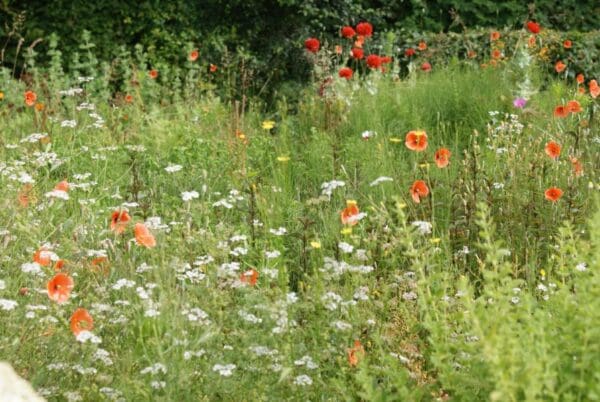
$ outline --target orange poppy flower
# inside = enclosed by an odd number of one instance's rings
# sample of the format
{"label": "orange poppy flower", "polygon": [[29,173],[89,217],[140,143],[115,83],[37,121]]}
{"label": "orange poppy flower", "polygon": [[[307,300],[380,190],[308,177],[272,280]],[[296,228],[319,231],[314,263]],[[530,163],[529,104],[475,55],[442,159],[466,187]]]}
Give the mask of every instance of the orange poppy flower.
{"label": "orange poppy flower", "polygon": [[440,168],[445,168],[449,163],[449,159],[451,155],[451,152],[446,148],[439,148],[435,153],[435,159],[436,165]]}
{"label": "orange poppy flower", "polygon": [[556,106],[554,110],[554,116],[560,118],[564,118],[568,116],[569,114],[569,110],[566,106],[562,105],[558,105],[560,106]]}
{"label": "orange poppy flower", "polygon": [[218,67],[214,64],[210,64],[209,69],[210,72],[213,73],[217,71],[218,69]]}
{"label": "orange poppy flower", "polygon": [[410,189],[411,196],[414,202],[416,203],[420,203],[420,199],[421,197],[425,197],[429,195],[429,189],[427,185],[424,181],[420,180],[416,180],[413,184]]}
{"label": "orange poppy flower", "polygon": [[495,48],[492,52],[492,58],[495,60],[500,59],[502,56],[502,54],[500,50],[496,49]]}
{"label": "orange poppy flower", "polygon": [[153,69],[149,71],[149,77],[152,79],[156,79],[158,76],[158,71],[155,69]]}
{"label": "orange poppy flower", "polygon": [[69,298],[71,291],[74,287],[74,283],[73,279],[69,276],[63,273],[57,273],[47,284],[47,290],[49,298],[54,301],[60,304],[66,302]]}
{"label": "orange poppy flower", "polygon": [[551,187],[545,191],[545,198],[551,202],[555,202],[562,197],[563,193],[563,191],[559,188],[555,187]]}
{"label": "orange poppy flower", "polygon": [[499,39],[501,35],[500,34],[498,31],[492,31],[490,35],[490,39],[491,41],[495,41]]}
{"label": "orange poppy flower", "polygon": [[142,223],[137,223],[134,228],[135,237],[137,244],[143,246],[147,248],[152,248],[156,246],[156,242],[154,237],[146,226]]}
{"label": "orange poppy flower", "polygon": [[259,275],[258,271],[252,268],[252,269],[242,273],[240,277],[240,281],[251,286],[255,286],[257,282]]}
{"label": "orange poppy flower", "polygon": [[196,61],[198,59],[199,55],[199,53],[197,49],[195,49],[191,51],[189,55],[189,60],[192,62]]}
{"label": "orange poppy flower", "polygon": [[578,88],[578,93],[583,94],[587,93],[586,92],[586,91],[585,87],[582,86]]}
{"label": "orange poppy flower", "polygon": [[56,190],[61,191],[68,192],[69,188],[69,184],[68,181],[64,180],[58,183],[57,183],[53,190]]}
{"label": "orange poppy flower", "polygon": [[566,64],[565,64],[560,60],[556,62],[555,66],[555,70],[558,74],[559,73],[563,72],[566,68]]}
{"label": "orange poppy flower", "polygon": [[412,130],[407,133],[405,141],[405,144],[407,148],[413,151],[419,152],[424,151],[427,147],[427,135],[425,131],[421,130]]}
{"label": "orange poppy flower", "polygon": [[570,49],[572,46],[572,41],[567,39],[568,40],[564,40],[563,45],[564,48],[566,49]]}
{"label": "orange poppy flower", "polygon": [[475,51],[471,50],[470,49],[467,53],[467,57],[471,59],[476,57],[477,53]]}
{"label": "orange poppy flower", "polygon": [[557,159],[559,157],[561,150],[561,146],[557,143],[554,141],[549,141],[545,146],[545,152],[549,157],[553,159]]}
{"label": "orange poppy flower", "polygon": [[580,74],[577,74],[576,79],[577,83],[579,84],[583,84],[585,79],[584,75],[582,73],[578,73]]}
{"label": "orange poppy flower", "polygon": [[357,217],[360,213],[356,201],[352,200],[347,200],[347,205],[345,209],[341,211],[340,215],[342,224],[352,225],[356,225],[358,222]]}
{"label": "orange poppy flower", "polygon": [[35,110],[39,112],[43,111],[45,107],[46,106],[42,103],[36,103],[35,106]]}
{"label": "orange poppy flower", "polygon": [[422,42],[419,42],[418,46],[417,46],[420,51],[423,51],[427,49],[427,45],[424,41],[420,41]]}
{"label": "orange poppy flower", "polygon": [[126,210],[121,211],[114,211],[111,216],[111,220],[110,227],[111,230],[118,234],[122,234],[125,230],[129,221],[132,219]]}
{"label": "orange poppy flower", "polygon": [[133,96],[131,94],[127,94],[124,99],[125,99],[125,102],[129,104],[133,102]]}
{"label": "orange poppy flower", "polygon": [[348,362],[351,367],[355,367],[358,365],[359,361],[359,357],[361,358],[365,356],[365,351],[360,341],[355,339],[354,343],[354,347],[347,349],[347,352]]}
{"label": "orange poppy flower", "polygon": [[566,106],[570,113],[577,113],[583,111],[579,102],[575,100],[572,100],[568,102]]}
{"label": "orange poppy flower", "polygon": [[82,308],[78,308],[73,314],[70,319],[70,328],[74,335],[77,336],[84,331],[91,331],[94,326],[92,317],[86,309]]}
{"label": "orange poppy flower", "polygon": [[530,48],[534,48],[536,45],[536,37],[535,35],[531,35],[528,40],[528,47]]}
{"label": "orange poppy flower", "polygon": [[34,253],[33,257],[33,261],[42,266],[46,267],[51,265],[52,263],[52,258],[54,255],[54,253],[46,248],[47,247],[41,247]]}
{"label": "orange poppy flower", "polygon": [[590,94],[594,99],[598,97],[600,94],[600,87],[595,79],[589,82],[589,88]]}
{"label": "orange poppy flower", "polygon": [[337,55],[341,55],[343,53],[343,49],[342,46],[338,45],[336,45],[335,48],[335,52]]}
{"label": "orange poppy flower", "polygon": [[35,92],[31,91],[27,91],[24,93],[25,103],[28,107],[34,106],[34,105],[37,99],[37,96]]}
{"label": "orange poppy flower", "polygon": [[354,43],[354,47],[358,48],[362,48],[364,44],[365,39],[364,35],[357,35],[356,39]]}
{"label": "orange poppy flower", "polygon": [[570,159],[571,162],[573,167],[575,177],[579,177],[583,175],[583,166],[581,162],[580,162],[578,158],[571,156]]}
{"label": "orange poppy flower", "polygon": [[54,265],[54,270],[56,271],[60,271],[64,267],[65,261],[62,259],[60,259],[56,261]]}

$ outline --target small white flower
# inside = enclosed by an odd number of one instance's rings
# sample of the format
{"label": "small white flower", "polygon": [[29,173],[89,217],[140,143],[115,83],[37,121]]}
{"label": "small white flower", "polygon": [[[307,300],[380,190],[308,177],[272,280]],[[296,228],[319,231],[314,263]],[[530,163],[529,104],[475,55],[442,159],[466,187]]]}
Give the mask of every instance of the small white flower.
{"label": "small white flower", "polygon": [[273,259],[278,258],[281,254],[281,252],[277,250],[270,251],[266,250],[265,253],[266,258],[269,259]]}
{"label": "small white flower", "polygon": [[214,372],[218,372],[221,376],[228,377],[232,375],[233,371],[236,367],[236,365],[232,364],[227,364],[223,365],[219,364],[215,364],[212,369]]}
{"label": "small white flower", "polygon": [[374,131],[368,130],[364,131],[361,134],[362,139],[367,140],[377,135],[378,134]]}
{"label": "small white flower", "polygon": [[157,381],[155,380],[151,382],[151,387],[154,389],[162,389],[166,387],[166,382],[164,381]]}
{"label": "small white flower", "polygon": [[88,331],[82,331],[77,335],[76,340],[82,343],[86,343],[89,342],[95,344],[99,344],[102,342],[101,338],[93,334],[92,332]]}
{"label": "small white flower", "polygon": [[582,263],[577,264],[575,268],[577,271],[581,272],[585,272],[587,269],[587,264],[584,262],[580,262]]}
{"label": "small white flower", "polygon": [[72,128],[76,127],[77,123],[75,120],[65,120],[61,122],[61,127],[67,127]]}
{"label": "small white flower", "polygon": [[278,236],[282,236],[286,234],[287,233],[287,229],[284,227],[280,227],[277,229],[270,229],[269,232],[274,235]]}
{"label": "small white flower", "polygon": [[181,193],[182,200],[186,202],[193,200],[191,199],[195,199],[199,198],[199,193],[196,191],[185,191]]}
{"label": "small white flower", "polygon": [[354,248],[353,246],[345,242],[340,242],[338,245],[339,249],[343,252],[348,254],[353,252]]}
{"label": "small white flower", "polygon": [[69,196],[67,192],[60,190],[52,190],[52,191],[45,193],[45,197],[50,198],[55,198],[65,200],[69,200]]}
{"label": "small white flower", "polygon": [[307,375],[299,375],[301,376],[297,376],[294,380],[294,384],[303,386],[312,385],[313,382],[311,378]]}
{"label": "small white flower", "polygon": [[180,165],[173,165],[169,164],[164,170],[168,172],[169,173],[174,173],[179,171],[183,169],[184,168]]}
{"label": "small white flower", "polygon": [[18,306],[18,304],[16,301],[7,299],[0,299],[0,309],[7,311],[13,310],[14,308]]}
{"label": "small white flower", "polygon": [[420,234],[424,235],[429,234],[431,233],[432,225],[430,222],[422,221],[413,221],[411,225],[416,226]]}

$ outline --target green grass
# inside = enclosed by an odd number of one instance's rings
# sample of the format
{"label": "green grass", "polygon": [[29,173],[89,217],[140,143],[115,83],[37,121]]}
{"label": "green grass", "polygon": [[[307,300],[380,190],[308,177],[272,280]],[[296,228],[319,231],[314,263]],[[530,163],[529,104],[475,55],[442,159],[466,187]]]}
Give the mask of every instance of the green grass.
{"label": "green grass", "polygon": [[[4,77],[5,97],[1,104],[0,203],[2,257],[0,266],[0,338],[0,354],[50,400],[74,399],[75,392],[84,400],[433,400],[447,395],[453,400],[593,400],[598,398],[600,235],[593,219],[599,182],[597,103],[559,81],[533,96],[523,111],[511,106],[517,87],[511,67],[484,70],[462,66],[397,80],[371,73],[368,82],[334,82],[334,93],[322,99],[309,87],[293,115],[283,102],[272,116],[252,107],[241,116],[212,96],[160,105],[157,94],[168,89],[145,82],[133,104],[110,105],[102,98],[40,96],[44,111],[21,107],[23,84]],[[45,288],[55,269],[43,266],[38,276],[21,269],[46,242],[65,263],[64,269],[76,284],[68,303],[59,305],[48,299]],[[125,204],[135,224],[160,216],[163,227],[151,227],[158,246],[148,249],[135,245],[132,223],[122,236],[109,231],[111,213]],[[69,329],[69,317],[78,306],[90,311],[100,344],[78,342]],[[351,198],[367,215],[349,232],[340,221],[340,213]],[[411,152],[403,143],[407,131],[425,129],[430,143],[424,153]],[[551,118],[554,105],[578,98],[585,111],[563,120]],[[419,204],[413,203],[408,189],[416,179],[426,181],[432,193]],[[71,183],[68,200],[50,199],[46,195],[62,179]],[[27,208],[18,204],[24,172],[34,179]],[[105,122],[100,129],[90,126],[98,119],[75,107],[84,101],[93,103]],[[432,155],[441,146],[452,151],[450,166],[439,170]],[[556,162],[544,154],[544,144],[552,138],[564,147]],[[348,351],[358,339],[364,348],[356,368],[349,364]],[[560,186],[565,194],[556,204],[543,199],[549,186]],[[240,282],[240,274],[253,268],[260,272],[256,287]],[[584,176],[575,177],[568,156],[575,155],[583,161]],[[340,180],[346,184],[323,196],[322,183]],[[20,140],[35,132],[48,132],[48,139],[29,143]],[[431,222],[432,234],[420,234],[412,222]],[[262,130],[261,121],[277,116],[274,130]],[[230,376],[219,374],[218,365],[235,364]],[[180,193],[195,190],[199,196],[186,203]],[[52,152],[61,164],[38,161]],[[101,252],[108,260],[96,266],[91,260]],[[64,120],[76,120],[75,128],[60,127]],[[183,169],[170,174],[164,168],[179,164]],[[367,141],[360,136],[366,130],[377,132]],[[372,186],[381,175],[393,179]],[[163,363],[154,374],[144,368]]]}

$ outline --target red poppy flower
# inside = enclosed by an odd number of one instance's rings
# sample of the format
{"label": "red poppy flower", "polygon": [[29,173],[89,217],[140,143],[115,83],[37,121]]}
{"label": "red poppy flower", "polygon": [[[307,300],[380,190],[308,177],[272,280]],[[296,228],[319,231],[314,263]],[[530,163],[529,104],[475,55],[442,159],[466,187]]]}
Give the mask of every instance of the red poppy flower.
{"label": "red poppy flower", "polygon": [[153,69],[149,71],[149,77],[152,79],[156,79],[158,76],[158,71],[155,69]]}
{"label": "red poppy flower", "polygon": [[527,29],[532,33],[534,34],[538,34],[540,32],[541,28],[539,24],[533,21],[528,21],[526,24]]}
{"label": "red poppy flower", "polygon": [[567,39],[568,40],[564,40],[563,45],[564,48],[567,49],[571,49],[572,47],[572,41]]}
{"label": "red poppy flower", "polygon": [[118,234],[122,234],[125,230],[129,221],[132,219],[126,210],[121,211],[114,211],[111,216],[111,220],[110,227],[111,230]]}
{"label": "red poppy flower", "polygon": [[495,41],[499,39],[501,35],[500,34],[498,31],[492,31],[490,35],[490,39],[491,41]]}
{"label": "red poppy flower", "polygon": [[569,114],[569,110],[566,106],[562,105],[558,105],[560,106],[556,106],[554,110],[554,116],[560,118],[564,118],[568,116]]}
{"label": "red poppy flower", "polygon": [[559,73],[563,72],[566,68],[567,66],[560,60],[556,62],[555,66],[555,70],[558,74]]}
{"label": "red poppy flower", "polygon": [[451,152],[446,148],[439,148],[435,153],[435,161],[438,168],[445,168],[449,163],[449,159],[451,155]]}
{"label": "red poppy flower", "polygon": [[359,60],[364,58],[364,53],[363,49],[356,47],[352,49],[351,53],[353,58]]}
{"label": "red poppy flower", "polygon": [[46,267],[51,265],[52,264],[52,260],[55,255],[52,251],[49,250],[45,247],[41,247],[34,253],[33,257],[33,261],[42,266]]}
{"label": "red poppy flower", "polygon": [[34,105],[37,99],[37,96],[35,92],[31,91],[26,91],[24,94],[25,104],[30,107]]}
{"label": "red poppy flower", "polygon": [[212,73],[216,72],[218,69],[217,65],[211,63],[209,66],[209,71]]}
{"label": "red poppy flower", "polygon": [[500,50],[496,49],[494,49],[491,54],[492,58],[496,60],[501,58],[502,56],[502,54]]}
{"label": "red poppy flower", "polygon": [[69,298],[71,291],[74,287],[74,283],[73,279],[69,276],[63,273],[57,273],[47,284],[47,290],[49,298],[54,301],[60,304],[66,302]]}
{"label": "red poppy flower", "polygon": [[346,67],[339,69],[339,77],[344,78],[348,80],[352,78],[353,72],[354,71],[350,68]]}
{"label": "red poppy flower", "polygon": [[375,69],[381,67],[382,61],[380,56],[373,54],[372,54],[368,56],[366,60],[367,66],[373,69]]}
{"label": "red poppy flower", "polygon": [[133,102],[133,96],[131,94],[127,94],[124,99],[125,99],[125,102],[129,104]]}
{"label": "red poppy flower", "polygon": [[381,59],[381,63],[384,64],[388,64],[392,62],[392,58],[389,56],[382,56]]}
{"label": "red poppy flower", "polygon": [[356,27],[356,31],[359,35],[363,36],[368,37],[372,36],[373,31],[373,27],[370,23],[366,22],[361,22],[363,23],[359,23]]}
{"label": "red poppy flower", "polygon": [[600,94],[600,87],[595,79],[589,82],[589,88],[590,94],[594,99],[597,98]]}
{"label": "red poppy flower", "polygon": [[404,54],[406,57],[410,57],[414,56],[416,52],[414,48],[409,48],[405,50]]}
{"label": "red poppy flower", "polygon": [[305,42],[305,49],[312,53],[316,53],[318,52],[320,47],[320,43],[318,39],[314,38],[307,38]]}
{"label": "red poppy flower", "polygon": [[407,133],[405,140],[405,144],[408,149],[413,151],[420,152],[424,151],[427,147],[428,144],[427,139],[427,135],[425,131],[421,130],[412,130]]}
{"label": "red poppy flower", "polygon": [[432,68],[431,64],[428,62],[423,62],[421,66],[421,70],[425,72],[429,72]]}
{"label": "red poppy flower", "polygon": [[73,314],[70,319],[70,328],[74,335],[77,336],[84,331],[90,331],[94,328],[93,322],[93,318],[86,309],[82,308],[78,308]]}
{"label": "red poppy flower", "polygon": [[358,207],[356,201],[352,200],[347,200],[347,205],[345,209],[341,211],[340,216],[342,224],[349,225],[355,225],[359,222],[357,218],[360,212]]}
{"label": "red poppy flower", "polygon": [[563,191],[559,188],[555,187],[551,187],[545,191],[545,198],[551,202],[555,202],[562,197],[563,193]]}
{"label": "red poppy flower", "polygon": [[577,74],[576,79],[577,83],[579,84],[583,84],[585,79],[584,75],[582,73],[578,73],[580,74]]}
{"label": "red poppy flower", "polygon": [[259,275],[258,271],[254,270],[256,269],[252,269],[242,273],[240,277],[240,281],[251,286],[255,286],[257,282]]}
{"label": "red poppy flower", "polygon": [[557,143],[554,141],[549,141],[545,146],[544,151],[545,149],[545,152],[549,157],[553,159],[557,159],[559,157],[561,150],[561,146]]}
{"label": "red poppy flower", "polygon": [[191,51],[189,55],[189,60],[192,62],[196,61],[198,59],[199,55],[199,53],[197,49],[195,49]]}
{"label": "red poppy flower", "polygon": [[54,190],[68,192],[69,188],[69,184],[68,181],[64,180],[55,185]]}
{"label": "red poppy flower", "polygon": [[342,26],[341,33],[342,37],[347,38],[349,39],[354,37],[356,34],[356,32],[353,27],[349,26],[344,26],[343,28]]}
{"label": "red poppy flower", "polygon": [[427,185],[424,181],[420,180],[416,180],[413,184],[410,189],[411,196],[414,202],[416,203],[420,203],[420,201],[421,197],[425,197],[429,195],[429,189]]}
{"label": "red poppy flower", "polygon": [[137,223],[134,228],[135,239],[137,244],[143,246],[147,248],[152,248],[156,246],[156,242],[154,237],[147,227],[142,223]]}
{"label": "red poppy flower", "polygon": [[581,106],[579,102],[575,100],[570,100],[572,101],[568,101],[566,106],[570,113],[578,113],[582,111],[582,110]]}
{"label": "red poppy flower", "polygon": [[31,198],[31,194],[33,187],[31,184],[28,183],[24,185],[23,186],[19,192],[17,198],[20,205],[20,206],[25,208],[29,205]]}

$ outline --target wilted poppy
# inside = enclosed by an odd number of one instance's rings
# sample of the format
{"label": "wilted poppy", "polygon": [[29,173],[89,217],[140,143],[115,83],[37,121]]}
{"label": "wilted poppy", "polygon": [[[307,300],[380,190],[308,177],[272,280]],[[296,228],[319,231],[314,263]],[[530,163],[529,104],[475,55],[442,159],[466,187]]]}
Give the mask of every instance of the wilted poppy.
{"label": "wilted poppy", "polygon": [[18,201],[21,207],[22,207],[26,208],[29,204],[31,200],[32,196],[31,195],[33,187],[29,182],[22,187],[18,194]]}
{"label": "wilted poppy", "polygon": [[252,268],[252,269],[242,273],[240,277],[240,281],[251,286],[255,286],[257,282],[259,275],[258,271]]}
{"label": "wilted poppy", "polygon": [[541,28],[539,24],[533,21],[528,21],[526,24],[527,29],[532,33],[534,34],[538,34],[540,32]]}
{"label": "wilted poppy", "polygon": [[431,64],[429,62],[425,62],[421,64],[421,70],[427,72],[429,72],[432,68]]}
{"label": "wilted poppy", "polygon": [[570,161],[573,167],[575,177],[579,177],[583,175],[583,166],[581,162],[580,162],[578,158],[571,156],[570,159]]}
{"label": "wilted poppy", "polygon": [[192,62],[196,61],[198,59],[199,55],[199,51],[196,49],[195,49],[191,51],[189,55],[189,60]]}
{"label": "wilted poppy", "polygon": [[563,193],[563,191],[559,188],[555,187],[551,187],[545,191],[545,198],[550,201],[555,202],[562,197]]}
{"label": "wilted poppy", "polygon": [[125,102],[129,104],[133,102],[133,96],[131,94],[127,94],[124,99],[125,99]]}
{"label": "wilted poppy", "polygon": [[556,62],[555,66],[555,70],[558,74],[559,73],[563,72],[566,68],[566,64],[565,64],[560,60]]}
{"label": "wilted poppy", "polygon": [[427,185],[424,181],[420,180],[416,180],[413,184],[410,189],[411,196],[414,202],[416,203],[420,203],[420,199],[421,197],[425,197],[429,195],[429,189]]}
{"label": "wilted poppy", "polygon": [[36,93],[32,91],[26,91],[24,94],[25,104],[30,107],[34,105],[36,101],[37,97]]}
{"label": "wilted poppy", "polygon": [[562,105],[558,105],[560,106],[556,106],[554,110],[554,116],[560,118],[564,118],[568,116],[569,114],[569,110],[566,106]]}
{"label": "wilted poppy", "polygon": [[468,50],[467,55],[468,58],[472,59],[476,57],[477,55],[477,53],[476,52],[472,50]]}
{"label": "wilted poppy", "polygon": [[445,168],[449,163],[449,159],[451,155],[451,152],[446,148],[439,148],[435,153],[435,160],[437,167],[441,168]]}
{"label": "wilted poppy", "polygon": [[53,260],[59,259],[58,258],[55,253],[49,250],[45,247],[41,247],[34,253],[33,257],[33,261],[40,265],[45,267],[51,265]]}
{"label": "wilted poppy", "polygon": [[74,335],[77,336],[84,331],[91,331],[94,326],[92,317],[86,309],[82,308],[78,308],[73,314],[70,319],[70,328]]}
{"label": "wilted poppy", "polygon": [[149,71],[149,77],[152,79],[156,79],[158,76],[158,71],[155,69],[153,69]]}
{"label": "wilted poppy", "polygon": [[347,350],[347,354],[348,362],[351,367],[356,367],[359,362],[359,358],[365,357],[364,356],[365,352],[363,347],[360,341],[359,340],[355,340],[354,342],[354,346],[352,348],[348,348]]}
{"label": "wilted poppy", "polygon": [[342,37],[347,38],[349,39],[354,37],[356,34],[356,32],[353,27],[349,26],[344,26],[343,28],[342,26],[341,33]]}
{"label": "wilted poppy", "polygon": [[361,22],[363,23],[359,23],[356,27],[356,32],[360,35],[365,37],[369,37],[372,35],[373,31],[373,27],[370,23],[366,22]]}
{"label": "wilted poppy", "polygon": [[341,211],[340,216],[342,224],[352,225],[356,225],[358,222],[358,217],[360,213],[358,206],[356,201],[352,200],[347,200],[346,204],[347,204],[346,208]]}
{"label": "wilted poppy", "polygon": [[217,65],[211,63],[209,66],[209,71],[212,73],[216,72],[218,69]]}
{"label": "wilted poppy", "polygon": [[156,246],[156,242],[154,237],[146,226],[142,223],[137,223],[134,228],[135,239],[137,244],[143,246],[147,248],[152,248]]}
{"label": "wilted poppy", "polygon": [[545,152],[549,157],[553,159],[557,159],[559,157],[561,150],[561,146],[557,143],[554,141],[549,141],[545,146],[544,151],[545,149]]}
{"label": "wilted poppy", "polygon": [[428,144],[427,139],[427,133],[423,130],[412,130],[407,133],[405,140],[405,144],[407,148],[413,151],[420,152],[426,149]]}
{"label": "wilted poppy", "polygon": [[309,38],[305,40],[305,49],[312,53],[316,53],[318,52],[320,47],[320,43],[318,39],[314,38]]}
{"label": "wilted poppy", "polygon": [[348,80],[352,78],[353,72],[354,71],[350,68],[346,67],[339,69],[339,77],[344,78]]}
{"label": "wilted poppy", "polygon": [[54,301],[58,303],[63,303],[67,301],[74,286],[74,282],[71,277],[63,273],[57,273],[53,278],[48,281],[47,286],[47,290],[49,298]]}
{"label": "wilted poppy", "polygon": [[110,227],[111,230],[118,234],[122,234],[125,230],[129,221],[132,219],[126,210],[121,211],[114,211],[111,216],[111,220]]}
{"label": "wilted poppy", "polygon": [[352,49],[351,52],[353,58],[359,60],[364,58],[364,50],[360,48],[356,47]]}

